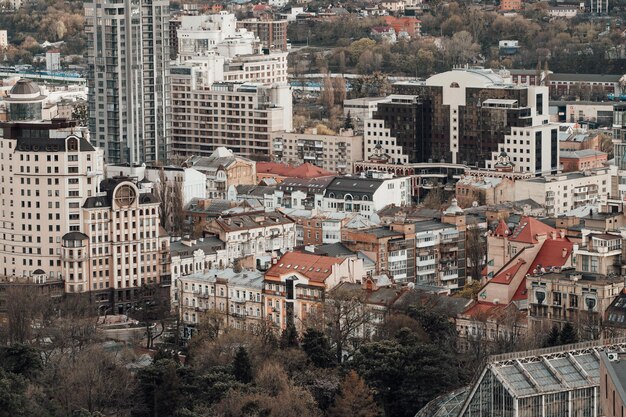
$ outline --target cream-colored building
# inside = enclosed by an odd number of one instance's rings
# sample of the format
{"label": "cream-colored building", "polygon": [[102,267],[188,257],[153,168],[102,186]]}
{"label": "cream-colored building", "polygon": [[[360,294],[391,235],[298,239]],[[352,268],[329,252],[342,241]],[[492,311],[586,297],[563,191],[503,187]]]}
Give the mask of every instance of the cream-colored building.
{"label": "cream-colored building", "polygon": [[353,163],[363,160],[363,136],[354,134],[353,129],[343,129],[337,134],[330,135],[317,133],[317,129],[312,129],[304,133],[275,132],[272,136],[272,159],[277,162],[281,162],[293,165],[299,165],[307,162],[316,165],[329,171],[345,174],[353,173]]}
{"label": "cream-colored building", "polygon": [[246,271],[236,272],[230,268],[223,270],[209,270],[181,277],[178,296],[181,301],[179,312],[183,323],[194,331],[193,329],[204,321],[210,319],[220,332],[228,327],[251,332],[259,331],[264,319],[263,292],[263,273],[256,271]]}
{"label": "cream-colored building", "polygon": [[252,257],[255,262],[260,257],[272,253],[285,252],[293,249],[296,245],[296,225],[295,221],[279,212],[270,212],[265,213],[235,216],[215,219],[206,225],[205,232],[216,236],[226,244],[228,262],[247,257]]}
{"label": "cream-colored building", "polygon": [[621,291],[624,285],[622,277],[613,277],[572,271],[571,273],[558,273],[534,274],[526,279],[528,298],[528,309],[529,327],[531,331],[547,331],[555,325],[560,326],[566,322],[572,323],[578,330],[580,338],[590,339],[599,337],[604,313],[614,299]]}
{"label": "cream-colored building", "polygon": [[226,198],[226,192],[230,186],[247,185],[253,185],[257,183],[256,174],[256,162],[247,158],[236,155],[230,150],[224,147],[218,147],[210,156],[206,157],[194,156],[185,161],[185,165],[192,167],[202,173],[206,176],[206,192],[207,198]]}
{"label": "cream-colored building", "polygon": [[519,179],[514,183],[515,191],[515,201],[531,198],[546,207],[546,211],[549,216],[556,216],[579,207],[589,204],[598,203],[606,200],[611,192],[611,179],[616,173],[616,167],[607,167],[581,172],[571,172],[528,179]]}
{"label": "cream-colored building", "polygon": [[177,305],[178,301],[178,292],[180,288],[180,278],[186,276],[201,273],[211,269],[223,269],[230,266],[226,257],[225,245],[222,241],[214,237],[194,239],[193,238],[173,238],[170,244],[172,285],[171,288],[171,301],[173,306]]}
{"label": "cream-colored building", "polygon": [[83,212],[81,208],[86,198],[95,196],[102,173],[102,154],[83,137],[81,129],[69,122],[22,122],[18,124],[4,123],[0,140],[0,175],[2,179],[2,190],[0,200],[0,241],[1,261],[0,274],[7,276],[32,276],[35,270],[41,269],[52,279],[63,278],[63,263],[61,257],[61,239],[67,232],[81,232],[83,225]]}
{"label": "cream-colored building", "polygon": [[103,181],[100,185],[100,192],[84,200],[83,209],[83,224],[82,233],[71,232],[63,236],[62,255],[66,292],[73,293],[92,292],[92,298],[101,305],[110,307],[114,313],[122,314],[132,306],[144,285],[168,288],[171,282],[169,237],[160,226],[159,215],[159,201],[152,193],[138,188],[137,184],[128,178],[116,177]]}
{"label": "cream-colored building", "polygon": [[171,77],[172,91],[172,153],[179,156],[209,156],[219,147],[227,147],[237,154],[255,159],[268,159],[270,155],[271,135],[273,131],[292,130],[292,101],[291,88],[286,84],[267,86],[254,83],[221,83],[205,84],[199,72],[203,71],[202,67],[186,65],[173,68]]}

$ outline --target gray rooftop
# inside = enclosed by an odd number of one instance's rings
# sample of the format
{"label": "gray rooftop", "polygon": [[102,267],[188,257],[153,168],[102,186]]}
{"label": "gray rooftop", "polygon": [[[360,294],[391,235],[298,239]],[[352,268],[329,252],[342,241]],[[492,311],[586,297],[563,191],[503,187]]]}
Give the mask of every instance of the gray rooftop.
{"label": "gray rooftop", "polygon": [[225,245],[220,239],[214,236],[194,240],[182,240],[171,242],[170,249],[172,256],[179,256],[183,258],[188,257],[192,257],[194,251],[201,249],[206,253],[215,253],[219,249],[224,249]]}

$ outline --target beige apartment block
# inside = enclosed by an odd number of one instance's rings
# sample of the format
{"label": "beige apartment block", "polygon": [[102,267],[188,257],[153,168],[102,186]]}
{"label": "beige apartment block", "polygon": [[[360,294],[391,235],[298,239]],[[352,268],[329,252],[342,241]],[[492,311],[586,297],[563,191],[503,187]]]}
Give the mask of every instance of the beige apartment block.
{"label": "beige apartment block", "polygon": [[354,162],[363,160],[363,136],[355,134],[352,129],[341,129],[338,134],[318,134],[317,129],[311,129],[303,133],[275,132],[272,136],[272,159],[277,162],[281,162],[294,165],[299,165],[307,162],[332,172],[346,174],[353,173]]}

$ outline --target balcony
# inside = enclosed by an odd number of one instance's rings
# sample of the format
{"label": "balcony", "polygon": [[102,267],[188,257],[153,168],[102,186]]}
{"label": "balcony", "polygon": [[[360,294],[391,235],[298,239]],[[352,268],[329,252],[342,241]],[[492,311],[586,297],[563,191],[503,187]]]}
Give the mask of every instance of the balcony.
{"label": "balcony", "polygon": [[61,258],[62,261],[73,262],[81,262],[87,260],[87,254],[75,255],[63,255],[62,253]]}
{"label": "balcony", "polygon": [[453,270],[443,271],[441,275],[441,280],[444,281],[452,280],[460,278],[459,277],[458,272],[459,271],[455,269]]}

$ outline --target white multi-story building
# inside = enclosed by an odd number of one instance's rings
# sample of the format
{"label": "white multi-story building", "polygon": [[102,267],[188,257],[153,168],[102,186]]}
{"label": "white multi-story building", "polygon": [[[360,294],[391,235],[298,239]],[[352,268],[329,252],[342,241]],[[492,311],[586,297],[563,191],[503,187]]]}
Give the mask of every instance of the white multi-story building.
{"label": "white multi-story building", "polygon": [[212,318],[220,321],[219,331],[228,327],[251,332],[258,331],[265,319],[264,315],[263,294],[263,274],[258,271],[246,271],[236,272],[230,268],[223,270],[209,270],[181,277],[178,298],[182,301],[179,310],[181,319],[186,326],[191,329],[190,336],[195,332],[194,328],[205,320],[207,313],[211,314]]}
{"label": "white multi-story building", "polygon": [[255,261],[260,257],[270,253],[284,253],[296,247],[296,223],[290,218],[278,212],[263,213],[235,216],[215,219],[206,225],[204,232],[217,236],[221,241],[225,242],[228,262],[232,262],[236,259],[247,257],[253,257]]}
{"label": "white multi-story building", "polygon": [[170,244],[171,258],[171,275],[172,279],[171,292],[171,300],[173,305],[177,305],[180,288],[180,282],[181,278],[190,275],[203,273],[208,270],[213,269],[223,269],[229,266],[227,260],[223,242],[215,237],[210,238],[189,239],[173,238]]}
{"label": "white multi-story building", "polygon": [[410,179],[406,177],[394,178],[389,174],[375,173],[371,178],[343,176],[334,178],[332,182],[326,187],[322,203],[322,209],[331,212],[358,212],[368,218],[384,207],[393,204],[397,206],[405,206],[409,204],[411,198]]}
{"label": "white multi-story building", "polygon": [[235,15],[224,11],[216,14],[209,14],[190,16],[183,16],[179,17],[180,25],[177,29],[179,60],[184,61],[213,50],[218,50],[220,55],[226,58],[232,58],[238,55],[246,55],[258,53],[259,47],[259,41],[253,33],[241,28],[237,29],[237,21]]}
{"label": "white multi-story building", "polygon": [[352,173],[354,162],[363,161],[363,136],[354,134],[352,129],[342,130],[337,134],[318,134],[315,128],[309,133],[301,133],[275,132],[272,136],[272,159],[278,162],[282,162],[293,165],[300,165],[307,162],[318,166],[332,172],[336,172],[345,174]]}
{"label": "white multi-story building", "polygon": [[523,152],[514,156],[520,162],[513,169],[539,175],[555,173],[559,170],[559,145],[557,127],[549,125],[548,96],[548,87],[513,85],[509,72],[470,68],[458,68],[450,71],[434,75],[423,82],[402,82],[394,85],[394,93],[387,102],[379,102],[373,116],[365,122],[365,158],[383,156],[393,164],[417,163],[437,161],[489,167],[498,161],[499,155],[509,142],[512,154],[517,147],[512,146],[520,134],[525,138]]}
{"label": "white multi-story building", "polygon": [[196,83],[194,67],[176,68],[172,78],[173,91],[172,98],[173,130],[172,149],[173,153],[182,156],[209,156],[220,146],[227,147],[237,154],[255,159],[268,159],[270,155],[271,135],[273,131],[292,130],[292,110],[291,87],[286,84],[268,86],[250,83],[241,84],[227,83],[217,83],[210,85],[203,85]]}
{"label": "white multi-story building", "polygon": [[386,97],[367,97],[363,98],[348,99],[343,101],[344,117],[347,117],[349,113],[354,125],[354,126],[362,131],[365,121],[372,118],[374,113],[377,109],[378,103],[390,101],[390,99]]}
{"label": "white multi-story building", "polygon": [[[527,127],[511,127],[511,133],[504,136],[504,143],[499,145],[499,150],[492,153],[492,160],[486,162],[487,169],[495,169],[499,161],[499,156],[505,152],[513,166],[513,172],[540,174],[549,174],[552,169],[552,163],[547,166],[543,166],[544,162],[552,160],[553,155],[557,155],[557,161],[560,150],[560,143],[558,137],[559,128],[558,124],[544,124],[540,125]],[[548,146],[544,146],[543,141],[548,142]]]}
{"label": "white multi-story building", "polygon": [[135,178],[139,181],[146,180],[154,184],[157,189],[160,185],[162,178],[166,180],[169,187],[180,187],[183,200],[183,206],[185,206],[194,199],[203,199],[207,197],[206,186],[206,175],[193,168],[189,168],[172,166],[156,167],[143,165],[139,166],[119,165],[106,165],[107,176],[111,177],[116,176],[125,176]]}
{"label": "white multi-story building", "polygon": [[545,206],[547,215],[556,216],[580,207],[590,204],[596,204],[606,201],[611,194],[611,185],[612,177],[617,175],[617,167],[607,167],[581,172],[571,172],[528,179],[519,179],[514,182],[515,192],[515,201],[523,200],[529,198]]}

